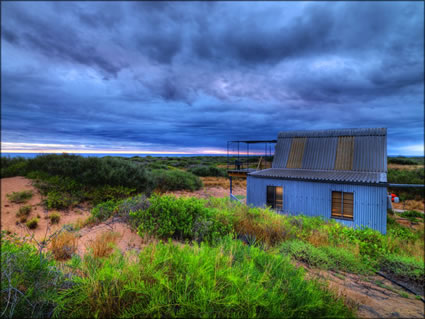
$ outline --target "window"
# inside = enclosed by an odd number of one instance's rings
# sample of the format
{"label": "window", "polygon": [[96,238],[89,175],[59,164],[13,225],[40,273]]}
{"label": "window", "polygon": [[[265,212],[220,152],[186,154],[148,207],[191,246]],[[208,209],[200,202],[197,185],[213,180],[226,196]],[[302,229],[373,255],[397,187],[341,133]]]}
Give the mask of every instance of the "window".
{"label": "window", "polygon": [[274,186],[267,186],[267,206],[271,206],[274,209],[278,210],[282,210],[283,204],[283,189],[282,187]]}
{"label": "window", "polygon": [[335,218],[351,219],[352,221],[353,217],[353,202],[354,194],[351,192],[341,192],[333,191],[332,194],[332,209],[331,216]]}

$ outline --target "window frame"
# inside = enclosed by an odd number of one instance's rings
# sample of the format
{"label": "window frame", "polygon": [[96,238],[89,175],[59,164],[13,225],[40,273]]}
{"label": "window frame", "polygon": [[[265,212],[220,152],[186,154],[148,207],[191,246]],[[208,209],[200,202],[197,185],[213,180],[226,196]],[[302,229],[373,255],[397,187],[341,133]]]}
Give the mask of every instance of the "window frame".
{"label": "window frame", "polygon": [[[266,205],[277,211],[282,211],[283,209],[283,186],[269,185],[267,185],[266,188]],[[276,191],[279,187],[281,189],[280,196],[281,197],[279,206],[276,204],[278,203],[277,196],[278,192]],[[272,188],[273,190],[273,196],[272,201],[269,200],[269,189]]]}
{"label": "window frame", "polygon": [[[350,221],[354,221],[354,192],[346,192],[342,191],[332,190],[331,193],[331,218],[338,219],[340,219]],[[351,194],[349,195],[353,198],[352,199],[348,199],[352,201],[351,206],[352,213],[352,217],[345,217],[344,214],[344,206],[346,205],[344,202],[344,194]],[[341,204],[340,215],[334,215],[333,212],[334,208],[333,206],[334,198],[333,194],[336,193],[340,193],[341,195]]]}

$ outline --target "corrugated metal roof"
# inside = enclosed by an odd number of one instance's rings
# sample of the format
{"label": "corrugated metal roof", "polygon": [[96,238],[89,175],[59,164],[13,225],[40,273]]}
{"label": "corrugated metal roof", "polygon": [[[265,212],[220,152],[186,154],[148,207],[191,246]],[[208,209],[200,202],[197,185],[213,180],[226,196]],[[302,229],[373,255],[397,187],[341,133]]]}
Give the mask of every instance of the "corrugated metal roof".
{"label": "corrugated metal roof", "polygon": [[349,129],[341,129],[319,130],[309,130],[289,131],[287,132],[283,131],[278,134],[278,138],[301,137],[328,137],[351,136],[386,136],[386,128],[353,128]]}
{"label": "corrugated metal roof", "polygon": [[[386,136],[386,128],[365,128],[360,129],[346,129],[334,130],[280,132],[278,138],[272,168],[293,168],[288,166],[292,142],[301,138],[306,138],[303,154],[297,154],[302,160],[302,164],[298,168],[309,170],[349,170],[361,172],[380,172],[384,173],[387,171]],[[342,149],[337,157],[337,149]]]}
{"label": "corrugated metal roof", "polygon": [[249,174],[249,176],[259,177],[278,178],[286,179],[307,180],[339,182],[363,183],[370,184],[387,183],[387,177],[386,173],[374,172],[366,172],[344,171],[322,170],[293,169],[275,168],[268,169],[259,171]]}

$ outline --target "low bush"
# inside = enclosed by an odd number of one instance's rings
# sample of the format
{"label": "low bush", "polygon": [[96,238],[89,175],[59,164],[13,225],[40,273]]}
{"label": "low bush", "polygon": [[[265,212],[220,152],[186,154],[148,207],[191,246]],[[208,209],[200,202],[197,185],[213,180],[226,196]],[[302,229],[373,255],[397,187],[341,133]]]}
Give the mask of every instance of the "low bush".
{"label": "low bush", "polygon": [[189,168],[188,171],[195,175],[205,177],[209,176],[216,177],[227,177],[227,170],[222,168],[218,168],[214,166],[196,166]]}
{"label": "low bush", "polygon": [[194,191],[202,187],[202,181],[195,175],[191,173],[180,170],[152,170],[155,188],[161,192],[177,190],[187,190]]}
{"label": "low bush", "polygon": [[9,157],[1,157],[1,178],[11,177],[16,176],[25,176],[28,170],[27,166],[28,164],[28,160],[22,157],[17,157],[13,158]]}
{"label": "low bush", "polygon": [[33,245],[22,243],[20,239],[9,237],[2,231],[1,244],[1,305],[2,317],[15,318],[42,318],[51,317],[55,306],[55,301],[59,290],[62,286],[64,277],[55,267],[55,263],[43,254],[39,254]]}
{"label": "low bush", "polygon": [[13,192],[10,194],[8,194],[6,195],[9,200],[14,203],[24,203],[31,199],[33,195],[32,191],[22,191],[20,192]]}
{"label": "low bush", "polygon": [[211,247],[206,244],[180,247],[170,244],[159,243],[144,248],[136,261],[131,261],[120,254],[114,254],[107,258],[97,259],[90,256],[85,257],[79,269],[81,275],[73,277],[69,289],[61,291],[55,315],[59,317],[79,318],[91,314],[99,318],[124,317],[234,317],[242,318],[255,317],[279,317],[283,315],[288,318],[309,317],[353,317],[353,312],[345,307],[343,302],[317,282],[305,280],[303,271],[294,267],[286,257],[273,255],[254,247],[248,247],[239,242],[228,240],[217,247]]}
{"label": "low bush", "polygon": [[51,213],[49,216],[49,218],[52,224],[58,224],[60,220],[60,214],[58,213]]}
{"label": "low bush", "polygon": [[77,248],[77,239],[76,235],[72,232],[68,231],[64,231],[57,236],[53,238],[49,245],[49,249],[52,254],[56,260],[66,260],[72,257],[75,252],[76,252]]}
{"label": "low bush", "polygon": [[416,221],[417,218],[423,220],[421,221],[425,221],[425,217],[424,213],[419,212],[414,210],[409,210],[411,211],[405,211],[399,214],[400,217],[406,218],[412,221]]}
{"label": "low bush", "polygon": [[173,196],[166,196],[152,195],[149,200],[149,207],[144,210],[140,210],[130,213],[136,225],[138,225],[139,233],[142,237],[145,233],[163,238],[172,238],[182,240],[186,239],[190,240],[194,239],[200,241],[214,241],[218,239],[222,236],[231,232],[231,226],[220,222],[215,216],[215,210],[205,206],[205,202],[195,198],[177,198]]}
{"label": "low bush", "polygon": [[16,217],[21,217],[25,216],[28,217],[32,209],[32,206],[30,205],[26,205],[21,207],[20,206],[18,213],[17,212]]}
{"label": "low bush", "polygon": [[34,229],[38,227],[38,225],[39,219],[37,218],[33,218],[27,222],[26,225],[29,229]]}

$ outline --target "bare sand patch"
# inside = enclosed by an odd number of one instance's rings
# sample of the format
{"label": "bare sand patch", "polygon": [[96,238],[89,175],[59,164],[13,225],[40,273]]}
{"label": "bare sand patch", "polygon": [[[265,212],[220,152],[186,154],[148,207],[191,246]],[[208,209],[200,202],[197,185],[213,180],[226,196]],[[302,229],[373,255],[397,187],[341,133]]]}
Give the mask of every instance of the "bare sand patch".
{"label": "bare sand patch", "polygon": [[[42,197],[36,188],[32,186],[31,180],[21,177],[1,178],[1,229],[15,233],[19,236],[33,235],[37,240],[41,240],[58,230],[67,224],[73,224],[80,219],[86,219],[90,214],[87,208],[83,206],[74,208],[66,211],[59,211],[53,210],[49,211],[42,206]],[[28,229],[24,223],[20,223],[19,219],[16,215],[21,207],[27,205],[31,205],[32,209],[27,219],[38,218],[38,226],[34,229]],[[6,197],[13,192],[27,191],[32,191],[33,195],[31,199],[24,203],[19,204],[13,203]],[[60,219],[57,224],[52,224],[48,217],[52,212],[59,213]]]}

